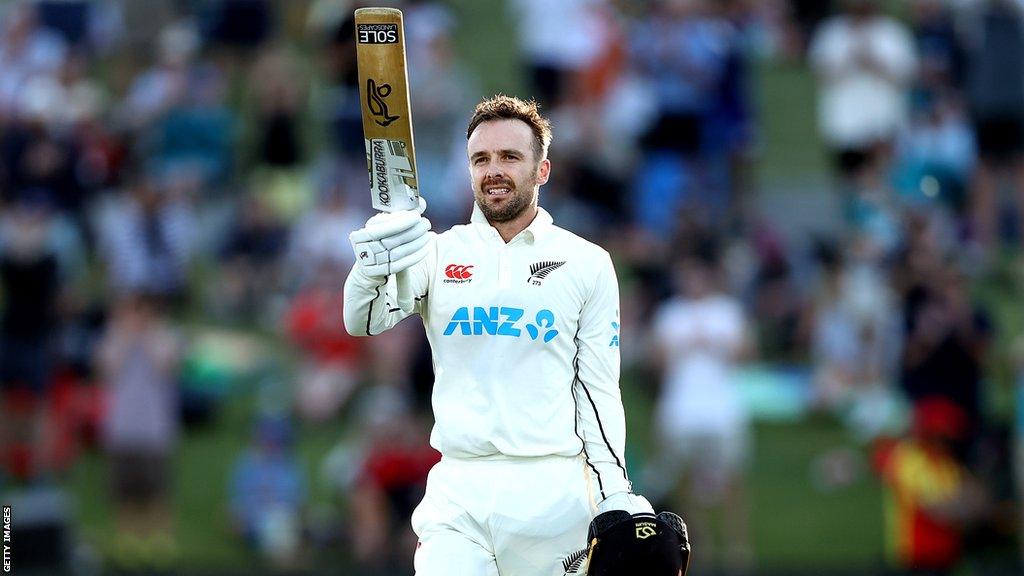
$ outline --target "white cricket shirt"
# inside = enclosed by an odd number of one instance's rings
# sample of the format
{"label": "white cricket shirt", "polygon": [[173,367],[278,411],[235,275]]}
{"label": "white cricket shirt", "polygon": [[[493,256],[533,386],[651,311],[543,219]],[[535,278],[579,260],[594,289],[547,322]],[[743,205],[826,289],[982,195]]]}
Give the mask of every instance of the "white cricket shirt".
{"label": "white cricket shirt", "polygon": [[[445,456],[469,458],[501,454],[510,456],[585,455],[600,497],[631,490],[624,464],[625,422],[619,387],[619,309],[617,280],[610,257],[604,249],[554,225],[551,216],[541,208],[532,224],[506,244],[475,205],[471,222],[435,236],[429,256],[400,276],[417,298],[414,313],[420,313],[432,351],[435,380],[432,397],[435,420],[430,443]],[[409,315],[396,306],[397,278],[393,275],[386,281],[365,276],[356,264],[346,281],[344,318],[347,330],[354,335],[377,335]]]}

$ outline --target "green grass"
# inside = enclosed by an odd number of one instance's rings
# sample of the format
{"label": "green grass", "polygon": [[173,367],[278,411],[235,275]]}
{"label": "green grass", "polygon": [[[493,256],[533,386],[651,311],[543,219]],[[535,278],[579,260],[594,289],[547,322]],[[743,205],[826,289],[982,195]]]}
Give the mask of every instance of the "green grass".
{"label": "green grass", "polygon": [[514,95],[529,96],[523,92],[526,85],[518,55],[518,37],[512,25],[513,21],[504,2],[481,2],[477,0],[449,0],[445,2],[450,6],[458,23],[455,33],[455,44],[461,58],[479,82],[483,96],[501,92]]}
{"label": "green grass", "polygon": [[[251,402],[244,396],[238,396],[226,406],[216,425],[186,432],[182,437],[180,447],[174,459],[172,484],[174,516],[176,520],[176,538],[183,553],[183,565],[219,567],[248,565],[252,563],[250,556],[238,542],[230,537],[226,513],[227,501],[226,495],[229,472],[234,460],[246,443]],[[70,487],[76,498],[79,529],[84,540],[102,553],[109,549],[114,528],[114,511],[109,496],[109,471],[106,457],[100,453],[86,453],[76,466],[70,481]]]}
{"label": "green grass", "polygon": [[861,458],[864,454],[851,441],[846,431],[832,421],[811,420],[797,424],[757,426],[755,457],[749,483],[752,494],[752,535],[760,565],[773,568],[813,568],[838,570],[853,567],[875,567],[881,562],[883,550],[881,497],[878,483],[863,464],[851,485],[825,492],[814,480],[813,462],[816,457],[836,448],[848,448]]}
{"label": "green grass", "polygon": [[[233,464],[249,443],[255,395],[243,391],[234,395],[223,407],[215,423],[185,432],[173,464],[174,515],[176,520],[176,536],[181,552],[181,566],[190,569],[216,570],[231,569],[258,569],[261,563],[242,542],[231,534],[227,506],[227,486]],[[77,503],[77,516],[80,535],[86,542],[102,553],[108,550],[114,529],[114,512],[109,497],[107,460],[101,453],[86,453],[75,467],[68,483]],[[327,503],[334,497],[319,480],[321,464],[330,449],[342,438],[346,428],[341,418],[324,425],[302,427],[298,432],[297,455],[311,484],[311,500],[317,504]]]}

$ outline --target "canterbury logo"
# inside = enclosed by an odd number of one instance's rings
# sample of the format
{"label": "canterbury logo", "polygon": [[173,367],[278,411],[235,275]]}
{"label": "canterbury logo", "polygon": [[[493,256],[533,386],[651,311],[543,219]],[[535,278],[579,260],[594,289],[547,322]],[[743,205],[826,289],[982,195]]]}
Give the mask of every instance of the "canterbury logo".
{"label": "canterbury logo", "polygon": [[445,277],[456,280],[469,280],[472,276],[471,270],[475,265],[465,265],[449,264],[445,269]]}
{"label": "canterbury logo", "polygon": [[554,261],[542,261],[530,265],[530,269],[531,275],[528,279],[528,283],[534,285],[540,285],[543,279],[545,279],[551,272],[565,264],[565,261],[556,262]]}
{"label": "canterbury logo", "polygon": [[385,99],[392,93],[392,87],[388,84],[382,84],[378,85],[372,78],[367,78],[367,105],[371,114],[384,120],[376,119],[375,122],[382,127],[386,127],[399,118],[399,116],[390,116]]}

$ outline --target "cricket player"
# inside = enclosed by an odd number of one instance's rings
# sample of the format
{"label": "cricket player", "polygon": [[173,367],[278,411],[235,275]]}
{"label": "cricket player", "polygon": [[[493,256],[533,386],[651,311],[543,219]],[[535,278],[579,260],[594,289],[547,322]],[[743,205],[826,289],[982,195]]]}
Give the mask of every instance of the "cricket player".
{"label": "cricket player", "polygon": [[[435,235],[420,210],[378,214],[350,236],[358,260],[345,283],[344,321],[352,335],[377,335],[415,312],[421,316],[432,351],[435,380],[432,396],[435,423],[430,442],[443,456],[430,473],[426,493],[411,519],[419,540],[415,556],[416,576],[546,576],[585,572],[584,559],[590,555],[590,574],[644,574],[672,576],[683,573],[689,552],[683,524],[664,514],[657,516],[646,499],[632,492],[624,461],[625,425],[619,386],[619,308],[617,279],[607,251],[557,226],[538,202],[539,188],[549,180],[551,164],[546,155],[551,138],[550,123],[539,114],[535,103],[499,95],[478,104],[467,129],[467,150],[475,204],[470,222]],[[628,568],[598,567],[596,548],[627,552]]]}

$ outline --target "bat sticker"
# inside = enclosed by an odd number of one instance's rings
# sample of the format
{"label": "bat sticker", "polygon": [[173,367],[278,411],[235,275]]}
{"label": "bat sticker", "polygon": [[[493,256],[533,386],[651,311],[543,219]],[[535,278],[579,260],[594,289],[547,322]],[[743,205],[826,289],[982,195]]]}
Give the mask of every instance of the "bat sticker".
{"label": "bat sticker", "polygon": [[378,119],[374,122],[383,127],[387,127],[400,117],[389,115],[387,104],[385,100],[392,92],[392,87],[388,84],[382,84],[378,85],[372,78],[367,78],[367,105],[369,110],[372,115],[379,118],[383,118],[384,122]]}
{"label": "bat sticker", "polygon": [[[365,143],[373,195],[373,206],[378,209],[388,211],[395,209],[414,209],[418,204],[418,192],[415,185],[415,174],[403,142],[384,139],[366,139]],[[392,205],[394,200],[397,205]]]}
{"label": "bat sticker", "polygon": [[398,25],[393,23],[383,23],[379,24],[358,24],[358,42],[362,44],[397,44],[399,38]]}

